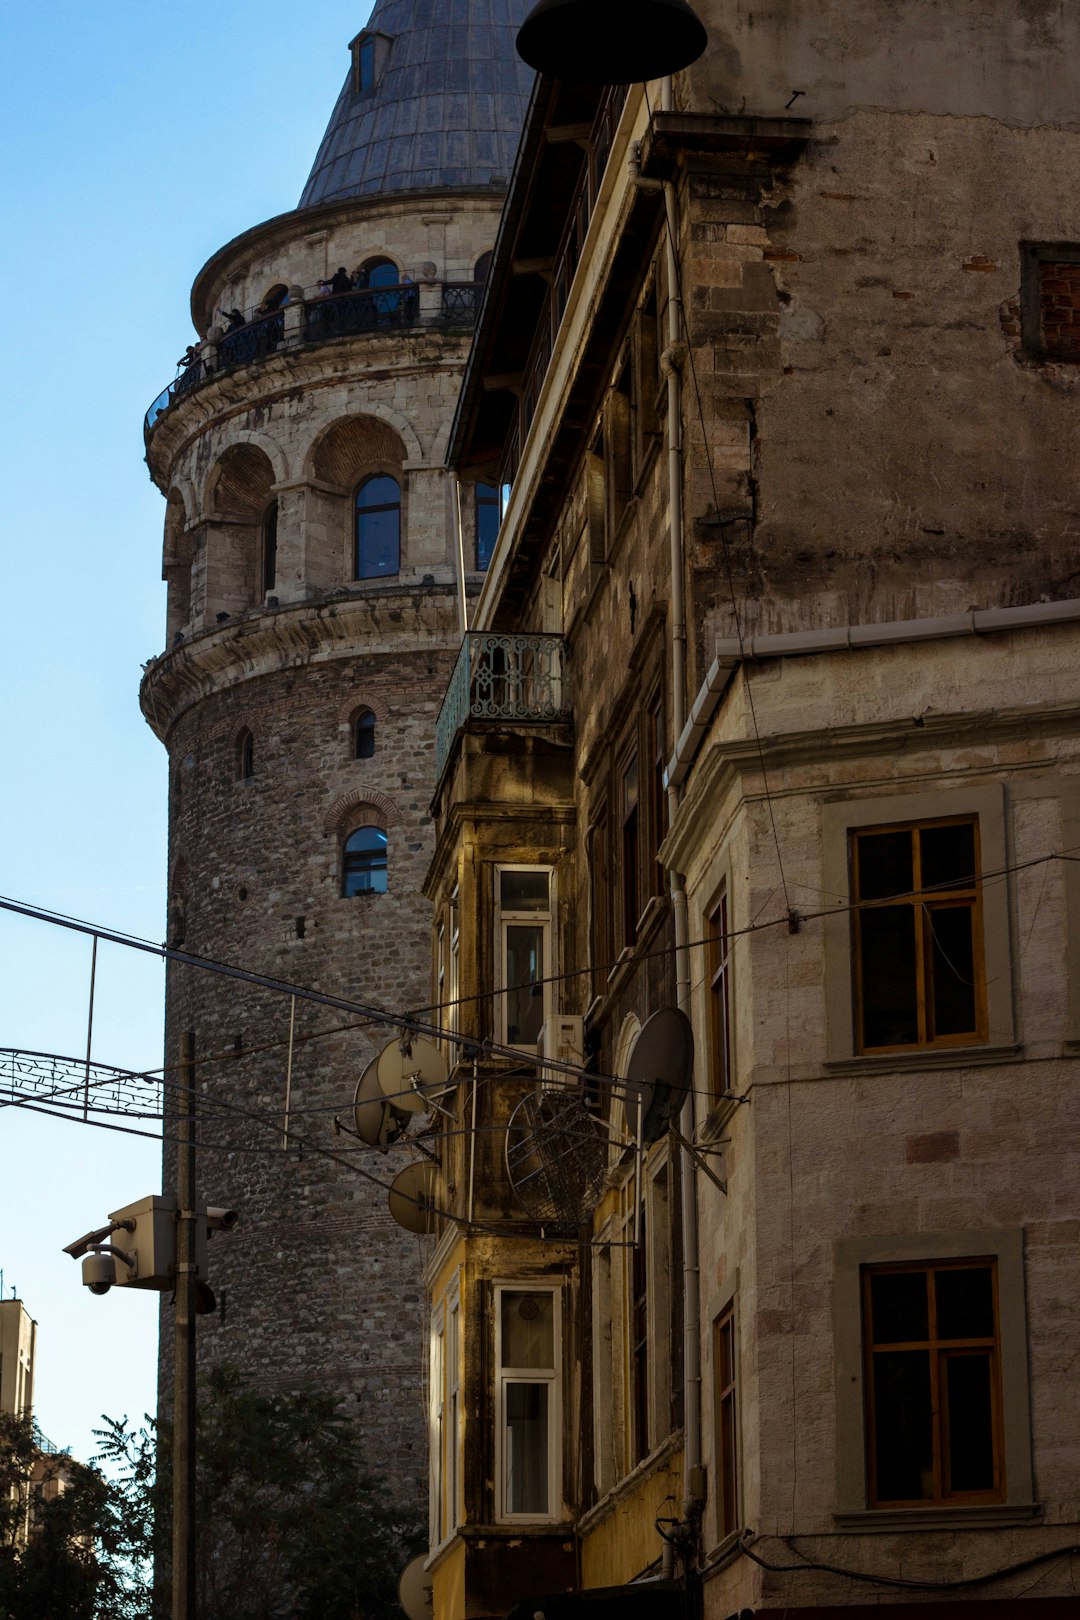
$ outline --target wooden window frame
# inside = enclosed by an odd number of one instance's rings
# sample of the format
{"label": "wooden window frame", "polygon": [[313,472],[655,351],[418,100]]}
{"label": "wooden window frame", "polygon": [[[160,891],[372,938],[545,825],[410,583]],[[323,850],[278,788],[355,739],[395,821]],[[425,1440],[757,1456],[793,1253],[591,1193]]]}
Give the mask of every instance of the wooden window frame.
{"label": "wooden window frame", "polygon": [[[971,814],[861,826],[848,832],[852,941],[854,1043],[857,1054],[873,1054],[969,1046],[987,1040],[986,973],[983,946],[982,869],[979,816]],[[917,1037],[916,1041],[871,1045],[864,1040],[864,997],[860,918],[866,910],[908,905],[917,914],[914,929]],[[932,968],[930,948],[934,911],[961,908],[970,910],[976,1024],[973,1030],[937,1035],[932,1033]],[[862,901],[859,893],[858,850],[861,839],[905,831],[912,835],[913,890],[898,896]],[[921,878],[921,832],[944,827],[967,825],[972,827],[975,870],[970,883],[923,890]]]}
{"label": "wooden window frame", "polygon": [[650,764],[648,786],[647,857],[651,896],[663,896],[667,890],[667,871],[657,857],[667,831],[667,795],[664,783],[664,775],[667,759],[666,736],[666,704],[662,683],[653,692],[646,705],[645,715],[647,754]]}
{"label": "wooden window frame", "polygon": [[721,886],[712,904],[706,913],[706,955],[707,963],[708,1027],[711,1063],[709,1070],[711,1099],[714,1105],[732,1090],[731,970],[732,966],[728,887],[726,881]]}
{"label": "wooden window frame", "polygon": [[[1001,1320],[997,1257],[992,1255],[864,1266],[861,1275],[865,1395],[864,1419],[867,1500],[871,1508],[900,1509],[998,1504],[1007,1499],[1003,1435],[1004,1423],[1001,1366]],[[910,1499],[877,1498],[875,1491],[878,1438],[875,1417],[874,1353],[888,1351],[925,1351],[929,1361],[934,1490],[933,1495]],[[991,1443],[993,1455],[994,1486],[982,1491],[955,1492],[947,1489],[948,1405],[946,1382],[942,1375],[944,1361],[974,1350],[990,1352],[991,1378]],[[989,1269],[992,1277],[994,1329],[992,1336],[969,1339],[940,1339],[936,1330],[936,1291],[928,1279],[946,1271]],[[888,1275],[923,1275],[927,1280],[928,1333],[925,1339],[873,1342],[870,1303],[872,1278]]]}
{"label": "wooden window frame", "polygon": [[[716,1517],[718,1541],[723,1542],[738,1532],[741,1520],[739,1450],[739,1344],[735,1299],[733,1298],[713,1321],[713,1379]],[[725,1338],[729,1353],[724,1354]]]}
{"label": "wooden window frame", "polygon": [[[843,1528],[885,1533],[917,1523],[930,1529],[1029,1523],[1037,1508],[1032,1460],[1031,1392],[1026,1311],[1025,1233],[1020,1226],[895,1233],[833,1241],[833,1387],[835,1394],[835,1520]],[[865,1426],[866,1405],[862,1283],[862,1269],[903,1262],[909,1269],[939,1260],[948,1262],[989,1257],[997,1261],[1001,1382],[1003,1409],[1004,1500],[1000,1502],[902,1508],[868,1507]]]}
{"label": "wooden window frame", "polygon": [[[639,918],[642,910],[641,897],[641,801],[642,797],[641,768],[641,750],[636,735],[630,746],[621,754],[617,772],[618,798],[618,861],[613,864],[621,872],[619,942],[622,949],[631,948],[637,943]],[[627,781],[632,772],[636,772],[636,786],[633,807],[627,810]]]}

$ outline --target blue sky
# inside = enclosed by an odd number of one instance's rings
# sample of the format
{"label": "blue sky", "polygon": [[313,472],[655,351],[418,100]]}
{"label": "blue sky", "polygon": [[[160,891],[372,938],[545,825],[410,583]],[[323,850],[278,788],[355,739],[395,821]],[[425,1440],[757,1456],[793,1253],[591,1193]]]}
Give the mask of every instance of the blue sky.
{"label": "blue sky", "polygon": [[[5,269],[0,435],[4,492],[1,527],[5,607],[0,638],[0,759],[0,894],[156,940],[164,933],[166,755],[141,718],[136,698],[141,664],[163,645],[165,604],[159,564],[164,505],[143,464],[141,418],[191,336],[188,297],[194,275],[212,252],[238,232],[296,203],[348,65],[346,46],[371,11],[368,1],[324,0],[316,7],[220,0],[9,0],[0,10],[0,142],[4,163],[0,261]],[[61,1247],[119,1206],[160,1187],[159,1150],[149,1142],[5,1107],[0,1110],[0,1262],[6,1298],[14,1287],[39,1325],[36,1415],[47,1436],[87,1457],[100,1413],[140,1415],[154,1406],[157,1301],[130,1290],[90,1297]],[[0,1045],[78,1056],[86,1051],[90,941],[0,912]],[[163,971],[154,959],[104,945],[99,951],[93,1051],[99,1061],[143,1070],[161,1063]]]}

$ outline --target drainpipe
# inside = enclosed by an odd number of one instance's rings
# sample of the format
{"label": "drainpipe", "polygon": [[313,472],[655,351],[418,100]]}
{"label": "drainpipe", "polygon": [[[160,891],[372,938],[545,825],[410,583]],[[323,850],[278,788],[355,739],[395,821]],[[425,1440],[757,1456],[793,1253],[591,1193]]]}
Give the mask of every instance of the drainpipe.
{"label": "drainpipe", "polygon": [[[631,182],[647,191],[663,190],[666,219],[665,249],[667,290],[666,344],[660,363],[667,384],[668,490],[670,557],[670,629],[672,689],[672,727],[675,738],[681,738],[686,722],[687,633],[685,599],[685,558],[682,451],[682,368],[687,352],[677,250],[679,228],[675,185],[641,177],[639,151],[633,151],[630,160]],[[700,1282],[696,1166],[692,1155],[684,1149],[681,1156],[680,1201],[683,1249],[683,1351],[684,1431],[683,1522],[696,1527],[702,1504],[697,1493],[701,1476],[701,1383]],[[669,875],[675,945],[677,1006],[689,1019],[691,1015],[688,908],[683,874],[671,868]],[[680,1119],[680,1130],[686,1142],[696,1138],[696,1091],[691,1085]],[[680,801],[679,786],[669,781],[667,791],[669,825],[673,822]],[[673,110],[672,77],[662,79],[660,111]]]}
{"label": "drainpipe", "polygon": [[452,507],[452,523],[454,543],[454,557],[457,591],[458,620],[460,633],[464,637],[468,629],[468,613],[466,595],[465,568],[461,508],[461,492],[459,475],[452,471],[449,475]]}

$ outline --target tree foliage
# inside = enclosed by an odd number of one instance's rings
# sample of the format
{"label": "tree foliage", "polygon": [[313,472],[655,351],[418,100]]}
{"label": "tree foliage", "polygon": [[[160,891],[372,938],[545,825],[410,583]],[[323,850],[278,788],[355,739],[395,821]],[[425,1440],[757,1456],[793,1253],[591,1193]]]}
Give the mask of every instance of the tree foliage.
{"label": "tree foliage", "polygon": [[[394,1507],[387,1486],[366,1472],[357,1430],[341,1417],[331,1396],[315,1393],[259,1395],[232,1369],[215,1369],[200,1387],[197,1447],[197,1609],[199,1620],[401,1620],[395,1593],[400,1570],[425,1541],[418,1507]],[[21,1548],[16,1543],[9,1481],[26,1483],[33,1447],[28,1425],[0,1419],[0,1620],[164,1620],[168,1613],[171,1494],[170,1431],[148,1419],[137,1429],[125,1419],[104,1419],[96,1468],[71,1463],[73,1483],[54,1503],[43,1504],[33,1533]]]}
{"label": "tree foliage", "polygon": [[96,1468],[79,1463],[65,1454],[47,1453],[40,1450],[29,1418],[0,1413],[0,1620],[142,1620],[149,1615],[148,1585],[137,1540],[132,1539],[127,1512],[119,1494]]}

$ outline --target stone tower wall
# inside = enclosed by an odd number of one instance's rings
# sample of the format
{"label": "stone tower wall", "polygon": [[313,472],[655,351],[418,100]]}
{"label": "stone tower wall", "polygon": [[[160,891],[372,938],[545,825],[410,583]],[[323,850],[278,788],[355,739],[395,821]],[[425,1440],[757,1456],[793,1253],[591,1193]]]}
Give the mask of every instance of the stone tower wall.
{"label": "stone tower wall", "polygon": [[[451,490],[442,459],[472,331],[444,319],[422,286],[430,321],[315,343],[296,343],[200,381],[160,418],[147,445],[151,473],[167,498],[163,571],[169,585],[167,650],[147,668],[142,708],[170,752],[169,937],[187,951],[328,993],[397,1010],[425,1008],[431,999],[430,907],[420,890],[433,851],[434,727],[459,643]],[[177,1063],[183,1031],[197,1037],[200,1197],[239,1209],[240,1225],[211,1248],[211,1274],[222,1308],[199,1325],[202,1364],[235,1363],[265,1390],[328,1389],[361,1424],[370,1463],[392,1495],[419,1508],[426,1466],[420,1246],[389,1217],[385,1186],[415,1153],[365,1149],[333,1129],[335,1113],[351,1126],[353,1093],[365,1065],[396,1033],[299,1000],[294,1011],[290,1144],[283,1142],[291,999],[173,963],[167,982],[167,1063]],[[249,305],[274,265],[289,266],[280,279],[305,285],[319,253],[318,274],[382,250],[402,264],[461,280],[494,240],[500,197],[372,204],[338,205],[322,235],[303,214],[272,222],[226,248],[196,282],[195,303]],[[384,582],[353,579],[353,492],[369,472],[391,472],[402,487],[401,572]],[[357,826],[376,822],[388,831],[388,891],[342,897],[342,843]],[[265,590],[260,566],[263,515],[277,500],[277,578]],[[375,755],[357,759],[353,723],[361,707],[375,714]],[[171,1367],[171,1312],[163,1315],[163,1390]],[[251,736],[254,770],[244,779],[243,737]]]}

